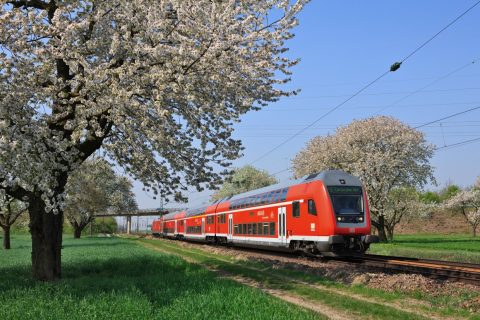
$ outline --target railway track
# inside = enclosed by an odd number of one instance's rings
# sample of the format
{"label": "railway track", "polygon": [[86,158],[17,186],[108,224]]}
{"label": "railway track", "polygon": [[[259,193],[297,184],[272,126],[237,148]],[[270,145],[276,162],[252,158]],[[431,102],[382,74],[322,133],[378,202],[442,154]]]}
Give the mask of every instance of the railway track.
{"label": "railway track", "polygon": [[363,265],[369,267],[374,267],[395,272],[403,272],[421,274],[427,277],[448,280],[453,280],[471,284],[480,285],[480,264],[475,264],[436,260],[412,258],[406,257],[387,256],[366,254],[362,256],[332,257],[330,259]]}
{"label": "railway track", "polygon": [[[430,278],[462,282],[480,286],[480,264],[465,263],[459,262],[436,260],[404,257],[364,254],[365,255],[341,256],[323,256],[311,255],[303,256],[309,259],[320,261],[334,261],[351,264],[366,269],[374,269],[378,271],[390,273],[407,273],[420,274]],[[299,258],[299,253],[280,251],[272,251],[256,248],[229,246],[230,249],[246,252],[260,253],[267,256],[289,258]],[[194,244],[202,245],[199,242],[188,242]]]}

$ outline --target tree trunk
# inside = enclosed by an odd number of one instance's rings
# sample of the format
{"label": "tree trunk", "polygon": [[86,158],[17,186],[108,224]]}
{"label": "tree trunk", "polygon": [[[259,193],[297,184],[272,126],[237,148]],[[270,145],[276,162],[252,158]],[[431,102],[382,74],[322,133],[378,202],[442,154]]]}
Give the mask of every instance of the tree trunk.
{"label": "tree trunk", "polygon": [[81,237],[81,233],[83,229],[82,227],[75,222],[74,226],[73,224],[74,230],[74,237],[75,239],[79,239]]}
{"label": "tree trunk", "polygon": [[384,215],[379,215],[378,218],[377,228],[379,240],[381,242],[388,242],[388,239],[386,234],[385,225]]}
{"label": "tree trunk", "polygon": [[45,212],[45,206],[43,201],[38,194],[32,198],[28,209],[30,218],[30,232],[32,236],[32,267],[33,277],[38,280],[47,281],[58,280],[61,276],[61,251],[62,239],[63,217],[63,211],[56,214],[49,212]]}
{"label": "tree trunk", "polygon": [[386,230],[388,241],[393,241],[394,228],[392,227],[386,227]]}
{"label": "tree trunk", "polygon": [[11,249],[10,240],[10,226],[8,225],[6,226],[2,226],[3,230],[3,248],[7,250],[10,249]]}
{"label": "tree trunk", "polygon": [[474,226],[472,229],[473,237],[476,237],[477,226]]}

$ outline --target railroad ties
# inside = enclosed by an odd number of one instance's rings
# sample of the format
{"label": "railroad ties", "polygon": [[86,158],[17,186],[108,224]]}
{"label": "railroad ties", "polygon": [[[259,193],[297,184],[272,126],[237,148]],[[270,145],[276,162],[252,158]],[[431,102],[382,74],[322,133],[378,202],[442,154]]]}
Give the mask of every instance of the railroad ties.
{"label": "railroad ties", "polygon": [[396,272],[421,274],[428,277],[433,278],[448,280],[458,281],[471,284],[480,285],[480,264],[465,263],[457,262],[401,257],[366,254],[361,256],[335,257],[328,257],[330,259],[354,263],[373,268],[379,268],[386,271]]}

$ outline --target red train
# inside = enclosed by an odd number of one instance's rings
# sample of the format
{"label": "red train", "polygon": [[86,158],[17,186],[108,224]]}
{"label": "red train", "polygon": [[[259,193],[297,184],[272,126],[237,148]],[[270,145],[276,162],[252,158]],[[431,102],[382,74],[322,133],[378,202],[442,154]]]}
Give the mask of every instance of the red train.
{"label": "red train", "polygon": [[379,238],[371,234],[371,225],[366,193],[359,179],[342,171],[328,170],[287,183],[274,185],[240,194],[215,202],[204,207],[164,215],[152,223],[152,235],[172,238],[230,244],[241,246],[269,248],[305,252],[313,254],[335,254],[364,253],[368,248],[370,243],[377,242]]}

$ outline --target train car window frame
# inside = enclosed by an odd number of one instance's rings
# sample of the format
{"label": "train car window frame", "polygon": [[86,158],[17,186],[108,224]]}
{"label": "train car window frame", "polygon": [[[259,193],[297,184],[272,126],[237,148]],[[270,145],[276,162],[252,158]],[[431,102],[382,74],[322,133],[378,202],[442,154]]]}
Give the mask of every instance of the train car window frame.
{"label": "train car window frame", "polygon": [[300,203],[299,201],[296,201],[292,202],[292,217],[297,218],[301,217],[300,216]]}
{"label": "train car window frame", "polygon": [[270,231],[269,235],[272,236],[276,235],[275,234],[275,222],[270,222],[269,228],[270,226]]}
{"label": "train car window frame", "polygon": [[308,202],[308,213],[312,215],[317,215],[316,205],[314,200],[313,199],[309,199]]}

